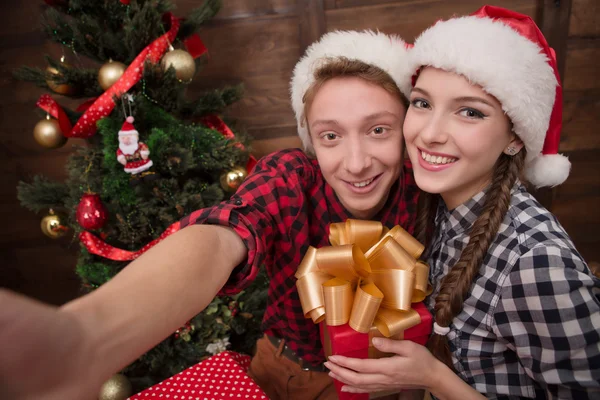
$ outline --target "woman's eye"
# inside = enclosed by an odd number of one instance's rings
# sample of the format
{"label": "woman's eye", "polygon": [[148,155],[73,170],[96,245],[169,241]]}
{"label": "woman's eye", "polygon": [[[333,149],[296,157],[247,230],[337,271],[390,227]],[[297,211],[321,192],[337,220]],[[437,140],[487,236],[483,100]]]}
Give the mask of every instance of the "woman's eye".
{"label": "woman's eye", "polygon": [[385,133],[385,128],[381,127],[377,127],[375,128],[374,128],[372,132],[376,134],[377,135],[379,135]]}
{"label": "woman's eye", "polygon": [[418,98],[411,101],[411,105],[417,108],[430,108],[430,104],[426,101],[427,100],[419,99]]}
{"label": "woman's eye", "polygon": [[475,119],[483,119],[485,115],[481,112],[475,109],[469,108],[465,108],[459,112],[459,115],[461,115],[468,118]]}
{"label": "woman's eye", "polygon": [[329,141],[334,140],[338,137],[337,136],[335,133],[326,133],[323,137],[327,140]]}

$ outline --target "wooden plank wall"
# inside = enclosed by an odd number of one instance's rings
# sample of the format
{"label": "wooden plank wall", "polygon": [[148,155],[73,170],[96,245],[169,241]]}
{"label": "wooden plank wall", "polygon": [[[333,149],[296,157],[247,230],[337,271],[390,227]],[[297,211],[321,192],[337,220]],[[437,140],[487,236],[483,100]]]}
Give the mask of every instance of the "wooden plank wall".
{"label": "wooden plank wall", "polygon": [[[594,128],[600,121],[600,82],[597,65],[600,58],[600,10],[596,0],[549,1],[535,0],[469,1],[416,0],[224,0],[224,6],[216,18],[205,26],[200,34],[211,53],[190,88],[190,97],[204,89],[230,83],[244,82],[246,90],[245,98],[228,111],[254,139],[252,146],[255,154],[260,156],[282,148],[299,146],[294,119],[288,100],[288,84],[292,69],[305,48],[324,32],[339,29],[377,29],[387,33],[398,33],[410,42],[419,32],[438,19],[472,12],[485,3],[500,5],[531,15],[542,26],[565,69],[565,121],[563,150],[569,153],[574,166],[572,179],[560,189],[539,193],[566,227],[587,259],[600,260],[600,235],[595,229],[600,221],[598,206],[600,183],[598,176],[600,135]],[[3,2],[0,14],[0,170],[2,207],[0,213],[6,223],[0,231],[0,286],[4,286],[56,304],[61,304],[77,295],[78,282],[73,272],[77,245],[67,239],[54,241],[43,236],[39,228],[40,216],[21,208],[15,198],[17,181],[39,173],[58,179],[65,178],[64,165],[70,147],[52,151],[43,150],[34,142],[31,132],[38,118],[34,108],[35,101],[42,91],[10,78],[10,71],[20,65],[44,65],[43,53],[60,56],[62,49],[46,41],[39,28],[41,5],[33,7],[23,2]],[[176,0],[176,14],[182,16],[198,4],[198,0]]]}
{"label": "wooden plank wall", "polygon": [[572,174],[565,183],[554,190],[551,209],[557,216],[576,244],[578,249],[587,261],[600,262],[600,233],[597,229],[600,225],[600,129],[600,52],[600,3],[596,0],[572,0],[566,37],[563,45],[565,53],[563,81],[564,99],[563,132],[561,150],[568,154],[572,163]]}

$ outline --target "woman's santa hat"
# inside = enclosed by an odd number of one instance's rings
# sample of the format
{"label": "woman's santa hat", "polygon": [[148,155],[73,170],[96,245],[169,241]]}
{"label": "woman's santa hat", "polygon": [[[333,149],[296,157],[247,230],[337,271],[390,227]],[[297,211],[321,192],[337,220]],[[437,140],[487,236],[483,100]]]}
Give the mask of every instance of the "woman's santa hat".
{"label": "woman's santa hat", "polygon": [[430,66],[465,76],[471,83],[479,85],[488,93],[497,98],[513,124],[513,130],[524,143],[527,150],[525,173],[526,179],[537,187],[558,185],[565,181],[570,172],[570,163],[566,157],[558,154],[562,119],[562,95],[555,54],[532,19],[528,16],[498,7],[484,6],[470,16],[441,21],[425,31],[417,39],[409,56],[409,72],[405,79],[407,83],[415,80],[413,74],[424,66]]}
{"label": "woman's santa hat", "polygon": [[369,31],[335,31],[323,35],[319,40],[308,47],[304,55],[296,65],[291,82],[291,102],[296,117],[299,135],[307,152],[314,153],[307,127],[305,115],[303,98],[306,92],[315,81],[315,72],[322,66],[333,59],[342,58],[359,61],[379,68],[389,74],[406,96],[410,93],[410,84],[401,85],[407,72],[407,44],[398,36]]}
{"label": "woman's santa hat", "polygon": [[134,120],[134,116],[128,116],[122,126],[121,130],[119,130],[118,135],[121,136],[132,134],[137,134],[139,135],[138,131],[136,130],[133,124]]}

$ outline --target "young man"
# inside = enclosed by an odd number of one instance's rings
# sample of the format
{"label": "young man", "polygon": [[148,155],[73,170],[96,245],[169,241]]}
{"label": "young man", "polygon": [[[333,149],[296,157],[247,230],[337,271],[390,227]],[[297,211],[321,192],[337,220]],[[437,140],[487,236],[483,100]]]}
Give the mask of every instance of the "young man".
{"label": "young man", "polygon": [[[292,83],[292,101],[305,150],[285,150],[263,158],[233,197],[214,207],[197,211],[182,220],[184,229],[166,239],[132,263],[111,281],[92,293],[57,309],[6,293],[0,293],[3,309],[0,313],[0,353],[4,359],[0,366],[0,394],[13,398],[78,399],[92,398],[103,381],[170,334],[205,307],[218,292],[230,294],[247,287],[262,266],[266,268],[270,278],[269,299],[263,323],[265,337],[258,342],[250,373],[270,398],[300,399],[336,398],[332,381],[323,368],[324,358],[317,327],[304,317],[296,288],[294,274],[309,246],[320,247],[328,244],[328,224],[352,218],[379,220],[389,227],[400,225],[411,232],[413,228],[417,193],[409,164],[404,163],[402,126],[406,109],[405,102],[398,83],[406,72],[406,45],[400,38],[370,32],[332,32],[311,46],[295,68]],[[36,326],[44,326],[44,338],[35,336]]]}

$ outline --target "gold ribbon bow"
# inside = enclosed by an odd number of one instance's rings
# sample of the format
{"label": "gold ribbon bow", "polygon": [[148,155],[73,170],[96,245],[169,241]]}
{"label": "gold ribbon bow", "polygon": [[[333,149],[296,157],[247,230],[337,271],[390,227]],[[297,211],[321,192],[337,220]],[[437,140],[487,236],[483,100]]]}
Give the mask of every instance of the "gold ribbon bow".
{"label": "gold ribbon bow", "polygon": [[398,225],[389,231],[380,222],[348,219],[345,223],[331,223],[329,240],[332,246],[316,249],[310,246],[296,273],[297,286],[305,318],[311,318],[315,324],[325,319],[327,325],[336,326],[348,323],[354,330],[366,334],[374,324],[384,336],[389,337],[420,323],[419,313],[411,309],[411,303],[422,301],[428,294],[428,278],[429,268],[427,264],[417,260],[425,247]]}

